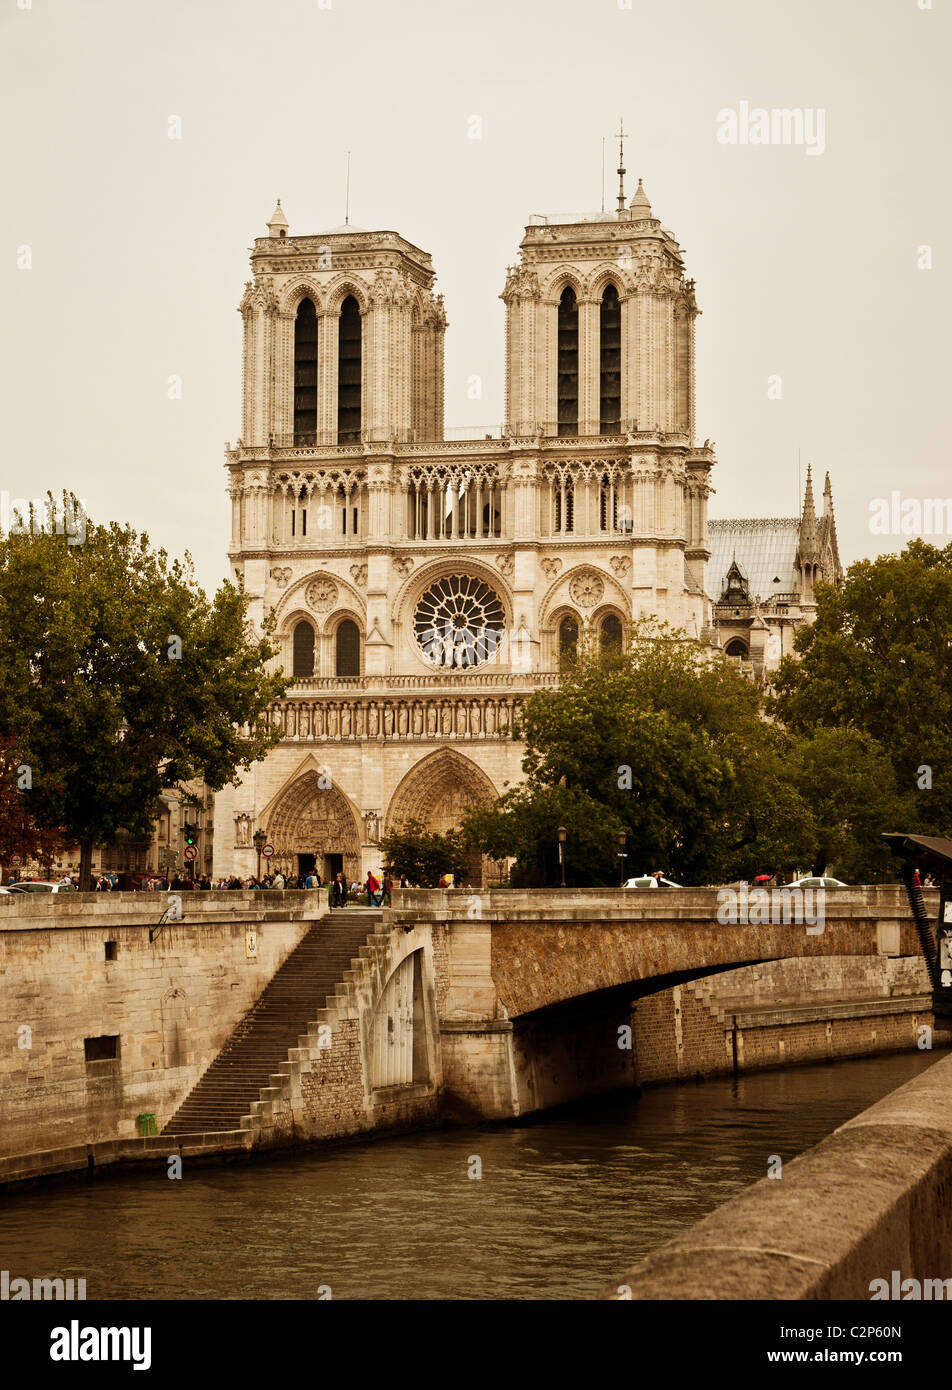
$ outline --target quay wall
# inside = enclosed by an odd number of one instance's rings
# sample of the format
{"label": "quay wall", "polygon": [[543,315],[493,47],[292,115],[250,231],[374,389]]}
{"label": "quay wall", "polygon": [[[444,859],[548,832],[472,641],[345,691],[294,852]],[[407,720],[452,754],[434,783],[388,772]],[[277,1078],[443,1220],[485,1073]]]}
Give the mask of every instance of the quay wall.
{"label": "quay wall", "polygon": [[[309,897],[306,905],[287,900],[304,896],[268,892],[267,906],[259,893],[183,893],[185,920],[166,924],[154,942],[148,940],[166,905],[165,895],[136,893],[0,896],[0,1156],[135,1137],[137,1114],[154,1113],[159,1130],[179,1105],[316,917],[327,911],[322,894]],[[118,1039],[116,1058],[95,1055],[111,1048],[106,1039]]]}

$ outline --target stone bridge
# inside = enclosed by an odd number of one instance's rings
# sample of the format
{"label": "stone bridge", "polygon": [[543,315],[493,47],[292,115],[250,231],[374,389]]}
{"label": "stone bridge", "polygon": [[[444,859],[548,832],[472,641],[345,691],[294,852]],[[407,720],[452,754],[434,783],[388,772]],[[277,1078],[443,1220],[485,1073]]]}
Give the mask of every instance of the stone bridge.
{"label": "stone bridge", "polygon": [[[329,913],[324,893],[189,893],[182,918],[154,934],[163,899],[145,893],[0,899],[0,1030],[16,1042],[0,1056],[0,1179],[130,1160],[170,1151],[209,1153],[341,1138],[388,1128],[420,1128],[441,1118],[505,1119],[636,1082],[636,1001],[691,980],[752,964],[812,957],[903,957],[918,966],[919,946],[902,888],[888,886],[828,891],[819,922],[811,902],[805,921],[785,921],[781,895],[732,924],[718,922],[718,890],[395,891],[390,910]],[[245,1090],[235,1095],[236,1068],[224,1079],[229,1096],[214,1094],[215,1062],[239,1038],[251,1057]],[[904,1002],[886,999],[881,1012],[899,1013]],[[930,995],[913,1005],[928,1015]],[[837,998],[832,962],[828,997]]]}
{"label": "stone bridge", "polygon": [[[406,890],[395,892],[388,924],[432,936],[437,976],[444,1097],[480,1118],[511,1117],[598,1091],[632,1083],[631,1005],[637,998],[703,976],[756,963],[794,957],[878,955],[915,957],[920,950],[903,890],[891,885],[827,890],[819,916],[811,898],[778,891],[737,903],[739,922],[721,924],[717,917],[727,915],[716,889],[642,890]],[[802,907],[803,921],[792,920]]]}

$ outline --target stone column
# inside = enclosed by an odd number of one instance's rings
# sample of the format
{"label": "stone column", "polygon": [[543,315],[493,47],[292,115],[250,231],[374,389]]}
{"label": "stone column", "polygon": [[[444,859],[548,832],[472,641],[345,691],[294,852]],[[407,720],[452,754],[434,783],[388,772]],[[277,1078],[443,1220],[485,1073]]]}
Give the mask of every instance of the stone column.
{"label": "stone column", "polygon": [[599,317],[600,301],[587,297],[578,300],[579,350],[579,392],[578,407],[579,413],[578,434],[586,437],[600,434],[600,385],[599,360],[600,326]]}

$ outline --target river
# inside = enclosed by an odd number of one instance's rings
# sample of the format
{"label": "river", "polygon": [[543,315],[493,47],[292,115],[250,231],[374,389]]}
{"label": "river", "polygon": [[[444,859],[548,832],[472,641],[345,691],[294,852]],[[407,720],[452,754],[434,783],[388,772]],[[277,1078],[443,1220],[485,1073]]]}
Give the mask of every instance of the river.
{"label": "river", "polygon": [[765,1174],[771,1154],[788,1161],[944,1054],[912,1053],[770,1071],[592,1100],[519,1125],[430,1131],[325,1150],[288,1152],[249,1163],[209,1167],[185,1162],[182,1180],[169,1179],[164,1168],[75,1183],[60,1182],[5,1192],[0,1199],[0,1261],[12,1276],[84,1276],[89,1299],[312,1299],[329,1294],[335,1299],[581,1299],[593,1296],[633,1262]]}

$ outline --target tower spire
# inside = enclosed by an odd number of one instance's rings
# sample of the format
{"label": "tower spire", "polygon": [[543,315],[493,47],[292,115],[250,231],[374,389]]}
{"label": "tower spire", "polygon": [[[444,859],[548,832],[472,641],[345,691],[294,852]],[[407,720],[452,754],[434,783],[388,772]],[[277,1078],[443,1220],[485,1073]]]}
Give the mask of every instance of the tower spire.
{"label": "tower spire", "polygon": [[624,139],[623,117],[620,121],[620,128],[618,133],[619,145],[619,165],[617,171],[619,178],[619,191],[617,201],[617,217],[622,220],[626,214],[626,210],[624,186],[624,176],[625,172],[623,143]]}

